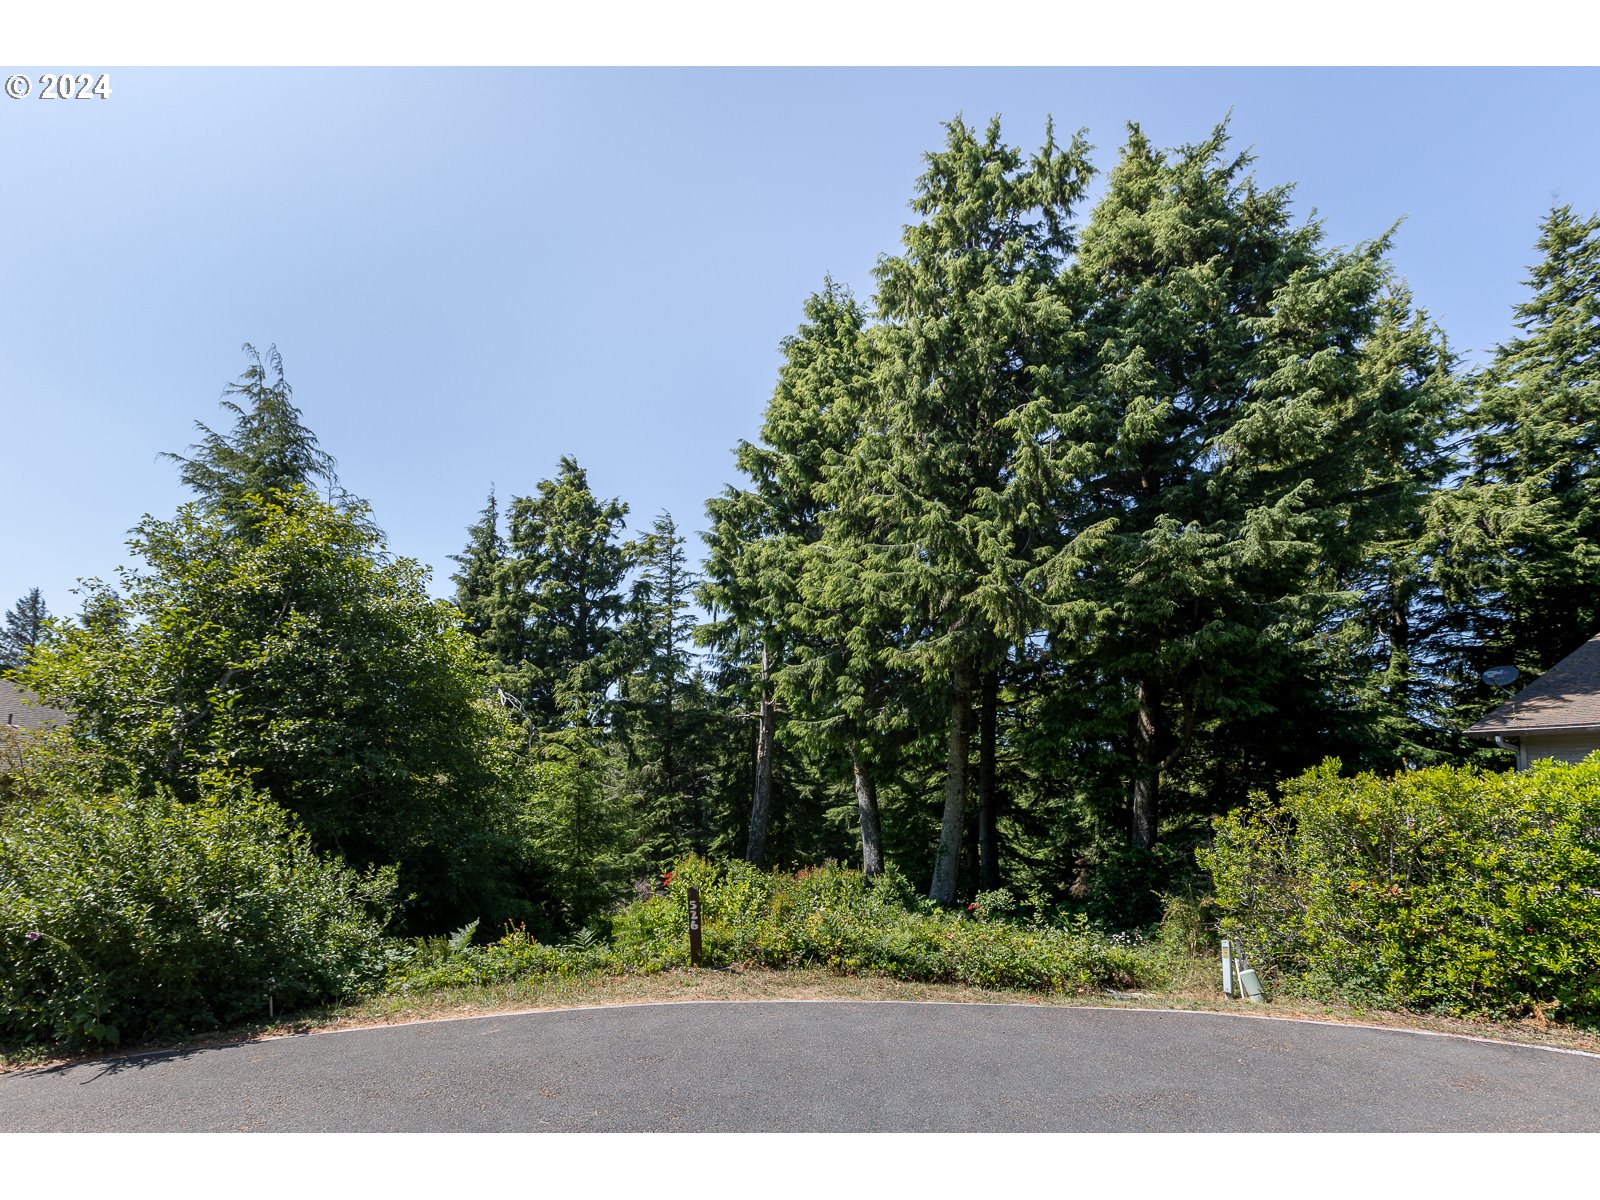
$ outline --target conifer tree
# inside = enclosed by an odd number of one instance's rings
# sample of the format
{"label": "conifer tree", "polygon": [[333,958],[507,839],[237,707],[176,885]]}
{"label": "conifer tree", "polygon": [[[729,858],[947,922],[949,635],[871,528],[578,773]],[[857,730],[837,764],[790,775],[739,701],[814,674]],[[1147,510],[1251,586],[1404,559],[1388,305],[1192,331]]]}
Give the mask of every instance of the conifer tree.
{"label": "conifer tree", "polygon": [[557,727],[571,711],[587,711],[593,723],[603,722],[608,692],[624,670],[618,633],[626,602],[623,586],[630,564],[630,552],[619,539],[628,508],[617,499],[601,500],[591,492],[585,471],[569,456],[561,457],[556,478],[539,482],[536,496],[515,498],[510,508],[508,541],[519,619],[516,626],[517,648],[506,675],[512,690],[541,728]]}
{"label": "conifer tree", "polygon": [[[711,618],[696,631],[696,639],[720,660],[726,698],[740,714],[754,705],[756,720],[753,774],[744,858],[758,865],[762,865],[770,816],[773,745],[776,717],[770,674],[773,641],[778,635],[779,589],[786,586],[784,576],[763,567],[769,556],[761,495],[731,486],[706,503],[712,526],[704,535],[707,546],[705,577],[697,593]],[[748,443],[741,443],[738,454],[744,457]]]}
{"label": "conifer tree", "polygon": [[982,675],[1000,668],[1009,650],[1045,622],[1040,587],[1045,548],[1056,540],[1056,517],[1048,512],[1076,423],[1068,378],[1076,316],[1061,270],[1073,247],[1071,219],[1091,173],[1081,135],[1063,149],[1047,125],[1044,146],[1030,157],[1003,143],[997,119],[981,135],[958,118],[947,126],[946,146],[929,155],[912,204],[923,220],[905,229],[902,253],[879,261],[877,307],[885,319],[881,409],[857,451],[850,503],[880,517],[890,537],[862,561],[860,569],[892,585],[908,626],[915,631],[895,659],[947,689],[947,760],[944,808],[930,896],[947,904],[955,899],[967,800],[973,695]]}
{"label": "conifer tree", "polygon": [[909,696],[892,685],[915,689],[915,680],[890,668],[887,656],[904,627],[892,590],[865,578],[861,566],[872,543],[883,533],[881,522],[853,504],[849,458],[875,409],[880,352],[876,332],[852,294],[830,281],[805,304],[806,323],[784,343],[785,361],[763,425],[763,446],[752,454],[752,466],[790,499],[786,523],[773,531],[792,586],[783,614],[787,657],[775,676],[789,742],[819,761],[847,772],[854,803],[863,872],[872,876],[884,870],[882,819],[878,796],[879,775],[893,767],[895,747],[904,737]]}
{"label": "conifer tree", "polygon": [[250,366],[225,391],[221,406],[234,417],[233,430],[221,434],[200,421],[194,423],[203,436],[191,449],[193,458],[166,451],[163,456],[179,464],[180,479],[211,509],[238,528],[260,509],[245,503],[245,496],[292,497],[301,488],[313,496],[320,490],[331,504],[370,525],[370,512],[340,487],[334,457],[320,448],[316,436],[304,424],[284,375],[282,359],[274,345],[264,358],[249,342],[242,347]]}
{"label": "conifer tree", "polygon": [[51,615],[39,589],[33,587],[4,614],[4,629],[0,631],[0,673],[16,670],[23,666],[34,648],[40,644],[46,634],[46,623]]}
{"label": "conifer tree", "polygon": [[873,364],[865,313],[848,291],[829,280],[804,304],[805,323],[783,343],[784,362],[756,444],[740,443],[736,461],[751,483],[747,490],[732,489],[707,505],[713,519],[704,600],[725,614],[706,629],[710,639],[723,646],[748,645],[756,682],[756,756],[748,859],[762,861],[770,812],[778,713],[785,714],[785,740],[795,749],[821,762],[843,762],[856,795],[864,868],[871,874],[883,869],[869,706],[887,701],[879,691],[870,701],[864,693],[880,646],[872,640],[880,627],[866,616],[872,597],[856,589],[857,536],[863,524],[838,513],[831,490],[870,410]]}
{"label": "conifer tree", "polygon": [[1370,418],[1359,350],[1372,330],[1384,277],[1383,239],[1344,254],[1325,250],[1317,224],[1291,221],[1287,187],[1260,189],[1246,171],[1250,155],[1228,155],[1224,126],[1204,142],[1164,154],[1134,126],[1084,234],[1075,272],[1093,298],[1085,318],[1095,356],[1087,378],[1095,393],[1094,417],[1082,443],[1093,466],[1076,485],[1086,504],[1067,569],[1056,574],[1066,619],[1060,632],[1091,665],[1080,738],[1122,746],[1127,838],[1137,850],[1154,846],[1161,825],[1161,778],[1176,768],[1202,728],[1222,737],[1266,722],[1314,671],[1313,634],[1333,611],[1333,586],[1317,578],[1326,560],[1344,561],[1343,523],[1370,471],[1364,460]]}
{"label": "conifer tree", "polygon": [[579,929],[623,890],[636,865],[637,821],[614,777],[614,764],[584,708],[570,712],[560,726],[537,734],[533,741],[534,759],[532,766],[533,797],[526,816],[531,846],[548,883],[547,924],[563,930]]}
{"label": "conifer tree", "polygon": [[501,533],[497,498],[492,488],[478,521],[468,528],[469,541],[462,554],[451,556],[461,569],[450,577],[457,586],[456,605],[463,615],[463,625],[495,668],[503,668],[519,662],[522,621],[514,580],[514,569]]}
{"label": "conifer tree", "polygon": [[1542,222],[1538,248],[1542,256],[1527,281],[1533,295],[1514,310],[1519,335],[1500,347],[1479,381],[1471,453],[1471,486],[1465,490],[1463,532],[1487,560],[1488,584],[1478,611],[1484,660],[1509,662],[1534,675],[1548,668],[1600,629],[1600,214],[1583,220],[1565,205],[1554,208]]}
{"label": "conifer tree", "polygon": [[706,853],[710,839],[704,793],[694,756],[703,747],[705,716],[688,649],[696,626],[691,609],[697,575],[688,568],[684,539],[669,512],[656,516],[649,532],[634,545],[634,559],[638,572],[622,633],[632,669],[623,681],[618,706],[618,731],[624,737],[654,855],[664,859],[684,850]]}
{"label": "conifer tree", "polygon": [[1462,613],[1448,601],[1442,557],[1448,548],[1440,533],[1438,499],[1445,481],[1458,466],[1450,435],[1461,421],[1466,389],[1440,329],[1413,304],[1409,289],[1392,281],[1376,307],[1376,326],[1359,354],[1362,383],[1354,427],[1360,430],[1361,453],[1351,455],[1361,472],[1340,509],[1343,538],[1327,542],[1324,558],[1332,587],[1346,596],[1324,638],[1326,657],[1318,679],[1328,690],[1329,705],[1346,707],[1349,727],[1338,739],[1337,753],[1349,764],[1384,770],[1435,762],[1448,752],[1451,694],[1464,631]]}

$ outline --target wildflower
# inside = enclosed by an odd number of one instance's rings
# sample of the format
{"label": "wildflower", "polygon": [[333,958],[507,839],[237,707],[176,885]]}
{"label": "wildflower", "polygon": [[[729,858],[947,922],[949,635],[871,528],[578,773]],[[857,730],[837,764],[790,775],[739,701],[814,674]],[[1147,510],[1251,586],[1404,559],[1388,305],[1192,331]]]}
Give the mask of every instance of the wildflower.
{"label": "wildflower", "polygon": [[968,911],[972,911],[976,908],[974,904],[969,903],[967,907]]}
{"label": "wildflower", "polygon": [[38,931],[28,931],[25,935],[26,940],[30,942],[36,942],[42,938],[42,934]]}

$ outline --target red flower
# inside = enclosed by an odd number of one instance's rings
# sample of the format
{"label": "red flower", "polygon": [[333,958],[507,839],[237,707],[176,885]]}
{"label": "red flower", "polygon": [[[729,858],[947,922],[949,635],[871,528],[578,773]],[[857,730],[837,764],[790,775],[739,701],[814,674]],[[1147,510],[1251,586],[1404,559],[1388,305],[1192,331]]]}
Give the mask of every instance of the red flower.
{"label": "red flower", "polygon": [[974,904],[969,904],[967,907],[968,911],[972,911],[976,908]]}

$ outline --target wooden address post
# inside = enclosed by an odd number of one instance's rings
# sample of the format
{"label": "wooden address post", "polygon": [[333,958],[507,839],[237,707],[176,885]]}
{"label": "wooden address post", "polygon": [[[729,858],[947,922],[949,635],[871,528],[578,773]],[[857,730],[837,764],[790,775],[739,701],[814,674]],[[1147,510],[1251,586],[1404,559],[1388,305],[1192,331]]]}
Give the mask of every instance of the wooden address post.
{"label": "wooden address post", "polygon": [[701,926],[700,899],[698,889],[691,886],[687,892],[690,951],[690,963],[692,967],[699,968],[701,953]]}

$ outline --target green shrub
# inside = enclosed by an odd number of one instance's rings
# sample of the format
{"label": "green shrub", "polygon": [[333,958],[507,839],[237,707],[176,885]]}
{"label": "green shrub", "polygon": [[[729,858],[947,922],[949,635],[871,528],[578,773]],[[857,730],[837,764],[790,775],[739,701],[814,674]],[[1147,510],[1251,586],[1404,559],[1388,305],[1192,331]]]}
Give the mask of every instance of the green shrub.
{"label": "green shrub", "polygon": [[1218,951],[1218,936],[1212,923],[1212,911],[1216,904],[1212,898],[1187,895],[1168,895],[1162,897],[1162,915],[1156,934],[1156,944],[1170,956],[1189,959],[1214,957]]}
{"label": "green shrub", "polygon": [[88,797],[61,792],[18,801],[0,817],[0,1036],[73,1046],[179,1034],[268,1016],[270,993],[276,1011],[347,997],[382,981],[386,942],[381,932],[395,884],[391,868],[363,875],[316,855],[287,812],[255,796],[218,794],[189,805],[162,794],[152,798]]}
{"label": "green shrub", "polygon": [[1093,924],[1110,930],[1145,930],[1162,920],[1164,894],[1190,888],[1196,883],[1192,843],[1182,840],[1146,848],[1119,845],[1098,847],[1093,853],[1088,876],[1088,890],[1080,905]]}
{"label": "green shrub", "polygon": [[[590,937],[563,947],[541,946],[517,929],[490,946],[472,947],[441,962],[416,957],[397,972],[391,987],[401,991],[499,983],[532,975],[568,975],[590,972],[649,973],[688,965],[688,887],[700,889],[703,966],[746,964],[771,967],[822,966],[844,973],[876,973],[917,981],[962,983],[982,987],[1071,991],[1104,986],[1136,986],[1153,977],[1147,960],[1092,929],[1082,917],[1066,927],[1029,926],[941,910],[924,899],[892,869],[874,881],[851,869],[832,866],[792,874],[767,873],[739,860],[716,863],[690,855],[665,874],[661,893],[628,906],[612,918],[610,946]],[[1010,900],[995,893],[990,908],[1009,906]]]}
{"label": "green shrub", "polygon": [[1528,773],[1495,774],[1469,768],[1436,767],[1380,778],[1370,774],[1341,779],[1333,759],[1286,785],[1280,804],[1270,806],[1258,796],[1255,807],[1217,820],[1214,846],[1200,858],[1212,873],[1224,929],[1238,940],[1267,983],[1282,989],[1418,1008],[1510,1015],[1558,1009],[1567,1018],[1593,1023],[1600,1015],[1600,754],[1579,765],[1538,764]]}
{"label": "green shrub", "polygon": [[554,946],[539,944],[523,927],[511,929],[497,941],[486,945],[470,946],[441,958],[421,951],[396,965],[389,984],[391,992],[421,993],[443,988],[492,985],[534,976],[571,976],[600,973],[621,973],[627,968],[606,945]]}
{"label": "green shrub", "polygon": [[[612,925],[616,954],[646,970],[686,963],[687,887],[698,886],[701,895],[703,962],[710,967],[742,962],[777,967],[820,965],[844,972],[869,972],[928,982],[952,982],[992,988],[1031,988],[1060,991],[1107,985],[1134,986],[1145,978],[1142,959],[1078,922],[1068,927],[1026,926],[943,911],[914,896],[907,882],[891,870],[874,882],[855,870],[831,866],[789,875],[762,872],[740,861],[718,864],[691,857],[677,863],[665,894],[639,902],[618,914]],[[995,913],[1010,905],[1010,897],[993,896],[985,908]]]}

